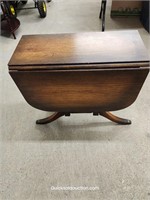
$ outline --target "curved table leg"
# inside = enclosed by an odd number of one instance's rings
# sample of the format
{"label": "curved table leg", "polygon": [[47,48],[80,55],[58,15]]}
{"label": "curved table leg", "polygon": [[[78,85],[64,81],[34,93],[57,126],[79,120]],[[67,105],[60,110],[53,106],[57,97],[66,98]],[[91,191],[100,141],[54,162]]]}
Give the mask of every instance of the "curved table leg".
{"label": "curved table leg", "polygon": [[[131,124],[131,121],[127,119],[120,118],[116,116],[109,112],[100,112],[96,113],[92,113],[95,115],[99,115],[98,114],[116,123],[124,125],[128,125]],[[70,113],[59,112],[55,112],[54,114],[46,118],[37,120],[36,123],[37,124],[45,124],[50,123],[54,121],[63,116],[70,116]]]}
{"label": "curved table leg", "polygon": [[36,123],[37,124],[45,124],[50,123],[65,115],[66,113],[61,112],[57,112],[55,113],[50,116],[46,118],[37,120]]}
{"label": "curved table leg", "polygon": [[131,124],[131,120],[120,118],[116,116],[109,112],[99,112],[100,115],[116,123],[124,125],[128,125]]}

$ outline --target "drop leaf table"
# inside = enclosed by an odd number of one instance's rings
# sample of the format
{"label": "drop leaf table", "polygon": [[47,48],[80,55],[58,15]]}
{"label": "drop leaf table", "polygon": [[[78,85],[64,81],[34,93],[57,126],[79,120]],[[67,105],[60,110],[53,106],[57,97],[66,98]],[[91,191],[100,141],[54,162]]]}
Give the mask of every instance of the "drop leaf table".
{"label": "drop leaf table", "polygon": [[116,31],[100,32],[78,33],[58,34],[40,35],[23,35],[9,62],[9,72],[14,81],[27,102],[32,106],[38,109],[46,111],[55,112],[52,116],[42,119],[36,121],[37,124],[43,124],[51,122],[64,115],[68,116],[72,113],[92,113],[95,115],[101,115],[119,124],[131,124],[130,120],[120,118],[109,112],[123,109],[131,105],[136,99],[149,72],[149,58],[139,33],[135,30],[129,30],[127,31]]}

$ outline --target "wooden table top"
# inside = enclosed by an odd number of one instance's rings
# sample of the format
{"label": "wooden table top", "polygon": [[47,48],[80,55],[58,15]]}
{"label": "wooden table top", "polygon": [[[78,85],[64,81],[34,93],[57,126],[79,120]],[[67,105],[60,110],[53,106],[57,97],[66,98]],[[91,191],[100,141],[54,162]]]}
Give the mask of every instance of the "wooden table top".
{"label": "wooden table top", "polygon": [[149,57],[147,53],[146,49],[140,36],[137,30],[129,31],[118,31],[96,32],[83,33],[63,34],[36,35],[23,35],[8,65],[10,70],[13,69],[40,68],[45,68],[54,69],[61,68],[65,69],[67,65],[68,66],[86,66],[88,65],[92,67],[97,66],[102,67],[115,66],[119,67],[121,63],[125,66],[129,66],[128,63],[132,66],[136,65],[140,62],[140,66],[147,66],[149,61]]}

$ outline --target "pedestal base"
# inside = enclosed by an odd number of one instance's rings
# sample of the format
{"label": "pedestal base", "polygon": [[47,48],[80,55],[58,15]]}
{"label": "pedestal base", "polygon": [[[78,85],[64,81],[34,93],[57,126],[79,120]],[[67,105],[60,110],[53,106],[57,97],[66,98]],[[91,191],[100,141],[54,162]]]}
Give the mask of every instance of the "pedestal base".
{"label": "pedestal base", "polygon": [[[123,125],[127,125],[131,124],[131,121],[127,119],[120,118],[116,116],[109,112],[96,112],[98,113],[93,113],[93,115],[100,115],[116,123]],[[50,123],[54,121],[63,116],[70,116],[71,113],[59,112],[57,112],[52,115],[46,118],[40,119],[36,121],[36,124],[45,124]]]}

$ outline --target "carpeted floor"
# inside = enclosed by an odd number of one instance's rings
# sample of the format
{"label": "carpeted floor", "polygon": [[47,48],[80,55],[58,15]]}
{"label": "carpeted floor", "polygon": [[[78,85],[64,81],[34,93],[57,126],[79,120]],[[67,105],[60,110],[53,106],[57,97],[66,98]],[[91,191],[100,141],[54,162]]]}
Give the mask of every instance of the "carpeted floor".
{"label": "carpeted floor", "polygon": [[[101,22],[98,17],[101,3],[97,0],[82,0],[78,1],[74,0],[53,0],[51,3],[47,4],[48,12],[46,19],[40,19],[37,10],[26,10],[18,12],[18,17],[21,22],[21,26],[16,33],[17,39],[15,40],[8,35],[3,34],[0,38],[0,108],[1,112],[0,127],[1,143],[0,150],[1,174],[0,189],[1,195],[0,199],[5,200],[109,200],[146,200],[150,199],[150,111],[150,77],[149,75],[135,103],[126,109],[114,113],[118,115],[132,120],[132,125],[128,126],[117,125],[102,117],[94,117],[90,114],[75,114],[70,117],[64,117],[50,124],[41,126],[35,124],[35,120],[50,115],[48,113],[37,110],[28,105],[22,96],[8,73],[8,68],[7,64],[18,42],[23,34],[41,34],[94,31],[101,31]],[[110,19],[110,1],[107,6],[106,27],[106,31],[119,30],[138,29],[147,49],[150,50],[149,39],[149,35],[143,28],[137,17]],[[67,186],[80,187],[97,187],[97,190],[51,190],[55,186],[63,187]],[[29,1],[27,5],[32,5],[33,1]]]}

